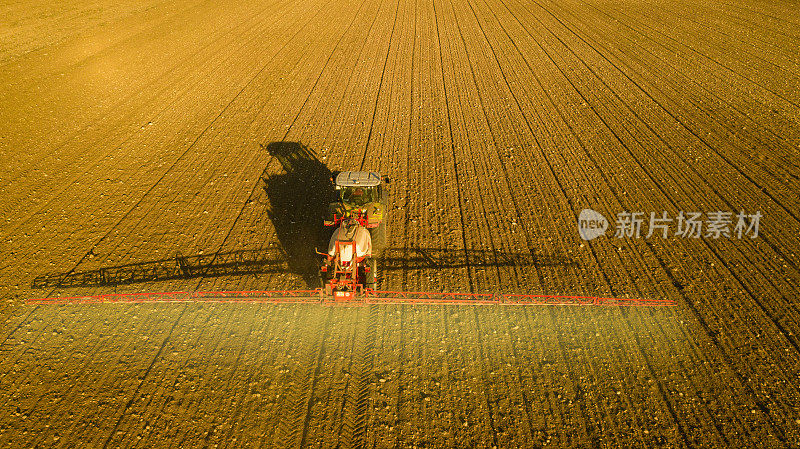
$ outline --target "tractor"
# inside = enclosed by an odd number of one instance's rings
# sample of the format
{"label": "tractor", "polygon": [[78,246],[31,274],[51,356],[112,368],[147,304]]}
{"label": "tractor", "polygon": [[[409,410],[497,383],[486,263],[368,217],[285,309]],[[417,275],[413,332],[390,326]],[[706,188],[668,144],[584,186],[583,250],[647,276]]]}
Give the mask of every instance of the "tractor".
{"label": "tractor", "polygon": [[327,294],[337,296],[348,295],[343,292],[359,292],[363,289],[374,289],[377,275],[377,261],[386,247],[387,235],[385,222],[386,216],[387,193],[383,182],[388,183],[388,178],[384,179],[376,172],[354,171],[336,173],[335,178],[331,178],[338,196],[329,206],[324,222],[325,227],[336,227],[331,236],[327,253],[317,253],[326,255],[320,271],[321,283]]}

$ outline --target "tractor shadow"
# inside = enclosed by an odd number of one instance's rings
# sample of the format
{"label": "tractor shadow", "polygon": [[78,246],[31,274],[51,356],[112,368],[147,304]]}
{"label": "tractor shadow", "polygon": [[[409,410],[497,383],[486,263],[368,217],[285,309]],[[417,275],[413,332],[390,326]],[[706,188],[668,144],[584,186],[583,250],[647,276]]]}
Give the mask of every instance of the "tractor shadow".
{"label": "tractor shadow", "polygon": [[576,262],[567,257],[555,255],[538,255],[531,252],[508,252],[477,249],[458,250],[443,248],[423,247],[391,248],[386,249],[380,261],[383,271],[434,269],[441,269],[489,267],[517,267],[536,266],[540,267],[577,266]]}
{"label": "tractor shadow", "polygon": [[314,150],[298,142],[273,142],[264,147],[281,165],[284,173],[262,175],[263,188],[270,202],[268,215],[273,223],[278,241],[286,254],[289,272],[301,275],[309,286],[318,286],[319,257],[315,253],[315,248],[325,251],[333,229],[324,228],[323,222],[329,203],[336,200],[337,194],[330,179],[336,175],[318,157]]}
{"label": "tractor shadow", "polygon": [[177,255],[171,258],[99,268],[95,270],[49,273],[36,277],[31,284],[33,288],[108,286],[168,280],[234,275],[256,275],[266,273],[293,273],[301,276],[309,287],[318,287],[319,256],[315,252],[315,247],[325,251],[333,229],[324,228],[323,221],[329,203],[338,197],[330,179],[336,175],[317,156],[314,150],[298,142],[272,142],[262,148],[277,160],[283,169],[282,173],[271,175],[266,167],[261,175],[262,187],[268,199],[267,214],[274,226],[278,242],[264,242],[267,246],[261,249],[199,254],[190,256]]}
{"label": "tractor shadow", "polygon": [[[306,245],[296,245],[297,254],[291,256],[281,247],[272,245],[260,249],[223,252],[185,256],[178,254],[174,257],[143,262],[105,267],[93,270],[48,273],[35,277],[30,286],[37,289],[111,286],[160,281],[240,275],[253,275],[287,272],[287,262],[302,256],[303,252],[311,253],[311,263],[315,264],[313,249]],[[380,260],[381,269],[387,271],[400,271],[430,269],[446,269],[470,267],[549,266],[566,266],[577,265],[571,259],[554,256],[534,256],[529,253],[498,252],[485,250],[458,250],[424,247],[387,248]],[[313,265],[312,279],[316,281],[316,265]]]}
{"label": "tractor shadow", "polygon": [[185,256],[178,254],[174,257],[149,261],[105,267],[93,270],[48,273],[35,277],[30,286],[38,289],[53,288],[68,288],[122,285],[149,282],[238,275],[254,275],[268,273],[280,273],[286,270],[286,256],[281,248],[273,246],[254,250],[242,250]]}
{"label": "tractor shadow", "polygon": [[[274,226],[278,242],[272,242],[261,248],[183,256],[179,254],[171,258],[107,267],[79,272],[48,273],[34,278],[31,287],[36,288],[107,286],[189,278],[290,272],[302,276],[308,286],[317,288],[319,261],[315,248],[325,251],[334,228],[325,228],[323,222],[329,203],[339,199],[331,181],[339,172],[332,171],[318,158],[314,150],[298,142],[272,142],[262,147],[281,164],[284,172],[270,175],[266,167],[261,176],[264,191],[269,201],[267,213]],[[380,269],[388,271],[473,267],[540,266],[568,266],[576,263],[564,257],[482,250],[459,250],[425,247],[407,247],[403,248],[387,248],[379,259]]]}

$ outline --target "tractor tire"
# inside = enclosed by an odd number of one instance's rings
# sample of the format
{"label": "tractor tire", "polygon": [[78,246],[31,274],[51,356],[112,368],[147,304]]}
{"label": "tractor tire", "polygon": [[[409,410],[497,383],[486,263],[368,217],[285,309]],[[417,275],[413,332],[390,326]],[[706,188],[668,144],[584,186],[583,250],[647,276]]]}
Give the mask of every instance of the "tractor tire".
{"label": "tractor tire", "polygon": [[375,258],[380,258],[386,248],[387,244],[387,233],[385,221],[380,223],[377,227],[370,230],[371,237],[372,243],[372,256]]}
{"label": "tractor tire", "polygon": [[376,289],[377,269],[377,259],[373,258],[367,259],[367,266],[370,270],[366,273],[365,280],[365,287],[369,289]]}
{"label": "tractor tire", "polygon": [[330,276],[328,272],[326,272],[320,271],[318,276],[319,282],[319,288],[325,289],[330,279]]}

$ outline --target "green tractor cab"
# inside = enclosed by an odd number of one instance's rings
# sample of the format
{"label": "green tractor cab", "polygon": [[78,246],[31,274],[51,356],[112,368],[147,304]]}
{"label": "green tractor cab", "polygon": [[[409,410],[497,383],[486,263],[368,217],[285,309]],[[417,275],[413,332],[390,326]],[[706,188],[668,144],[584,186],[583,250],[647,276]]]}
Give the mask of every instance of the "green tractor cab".
{"label": "green tractor cab", "polygon": [[353,216],[370,232],[373,248],[373,255],[378,257],[386,245],[386,227],[384,223],[386,218],[387,192],[384,185],[385,181],[378,172],[356,171],[339,172],[333,180],[335,189],[339,195],[338,200],[329,204],[328,213],[324,221],[324,225],[330,227],[339,225],[343,219]]}

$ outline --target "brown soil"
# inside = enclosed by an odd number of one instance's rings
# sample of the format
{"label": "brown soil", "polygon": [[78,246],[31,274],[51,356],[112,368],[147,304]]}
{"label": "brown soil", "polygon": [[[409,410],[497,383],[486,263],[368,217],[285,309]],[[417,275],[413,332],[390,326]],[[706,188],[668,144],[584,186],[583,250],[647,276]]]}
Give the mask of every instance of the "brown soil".
{"label": "brown soil", "polygon": [[[85,1],[68,4],[24,0],[1,8],[0,43],[0,445],[22,447],[216,447],[465,447],[800,446],[800,59],[800,8],[796,1],[506,0],[244,1]],[[79,306],[25,306],[25,298],[138,291],[306,289],[314,280],[313,245],[320,241],[318,216],[330,170],[376,169],[391,178],[389,249],[382,262],[381,287],[400,290],[566,294],[675,299],[680,306],[669,309],[428,306],[325,307],[304,305],[118,304]],[[613,218],[617,212],[731,211],[763,214],[759,238],[580,239],[575,220],[584,207]],[[146,270],[133,280],[34,283],[36,277],[103,270]],[[157,271],[178,254],[213,265],[185,279]],[[243,255],[259,261],[248,269],[224,263]]]}

